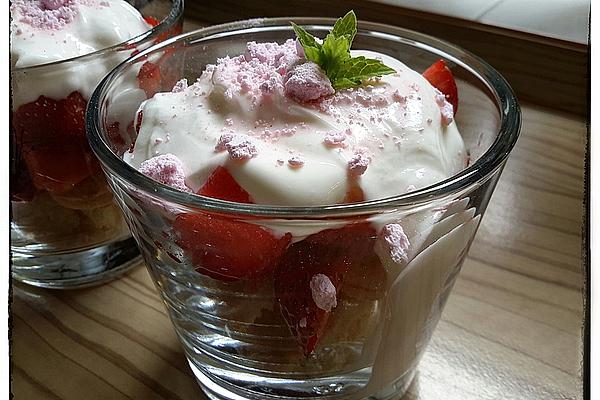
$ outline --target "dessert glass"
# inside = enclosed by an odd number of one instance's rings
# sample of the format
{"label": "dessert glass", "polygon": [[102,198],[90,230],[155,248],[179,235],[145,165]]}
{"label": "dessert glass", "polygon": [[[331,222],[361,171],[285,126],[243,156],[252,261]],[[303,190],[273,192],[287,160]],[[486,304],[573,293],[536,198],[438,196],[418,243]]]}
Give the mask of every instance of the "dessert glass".
{"label": "dessert glass", "polygon": [[[391,55],[420,72],[439,59],[445,59],[457,81],[460,101],[456,120],[470,154],[470,165],[458,174],[432,186],[394,197],[358,203],[304,207],[288,207],[234,203],[181,192],[148,178],[121,160],[135,138],[135,129],[121,130],[126,146],[114,140],[109,127],[128,109],[132,119],[140,102],[122,100],[130,71],[150,56],[169,56],[161,66],[161,89],[169,92],[176,80],[185,77],[192,83],[206,65],[223,56],[242,54],[248,41],[282,41],[294,36],[287,17],[244,21],[207,28],[165,42],[123,63],[101,82],[91,98],[87,116],[88,139],[104,170],[167,309],[196,379],[211,399],[295,399],[299,398],[392,399],[406,392],[447,299],[506,160],[520,132],[520,109],[510,87],[496,71],[478,58],[450,44],[419,33],[385,25],[360,22],[353,48],[372,50]],[[289,231],[295,236],[275,270],[267,270],[251,279],[229,280],[206,272],[201,255],[228,256],[247,243],[216,243],[209,238],[214,228],[234,234],[240,227],[257,232],[252,240],[261,241],[260,228],[282,236]],[[323,311],[312,316],[314,320],[294,320],[294,307],[304,302],[306,294],[296,291],[322,268],[334,268],[339,259],[348,267],[337,295],[337,306],[329,313]],[[392,262],[384,240],[375,229],[389,223],[400,223],[411,243],[402,261]],[[291,19],[318,37],[324,37],[335,21],[328,19]],[[178,230],[180,218],[200,220],[194,228],[194,244]],[[307,323],[321,326],[319,332],[307,332]]]}
{"label": "dessert glass", "polygon": [[[55,288],[70,288],[95,284],[114,278],[136,264],[139,259],[139,252],[114,201],[98,162],[92,153],[85,136],[84,115],[87,99],[76,90],[63,99],[49,99],[57,104],[55,110],[44,116],[32,101],[12,107],[11,128],[11,270],[13,278],[32,285]],[[138,10],[154,27],[145,33],[120,44],[82,56],[51,63],[11,69],[11,101],[27,95],[19,83],[33,77],[46,85],[61,85],[61,78],[69,73],[70,78],[85,71],[85,78],[96,77],[96,81],[80,79],[80,86],[90,93],[98,82],[114,67],[134,54],[182,31],[183,0],[151,0],[133,3]],[[140,74],[153,75],[152,64],[147,64]]]}

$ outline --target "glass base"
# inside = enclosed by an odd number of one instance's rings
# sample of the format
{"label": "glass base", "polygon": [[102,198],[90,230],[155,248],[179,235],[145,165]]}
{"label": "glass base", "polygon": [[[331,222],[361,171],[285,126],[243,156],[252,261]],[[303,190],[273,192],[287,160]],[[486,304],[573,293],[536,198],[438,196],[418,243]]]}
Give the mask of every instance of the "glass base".
{"label": "glass base", "polygon": [[11,272],[12,278],[24,283],[39,287],[61,289],[68,289],[79,288],[101,284],[116,278],[141,262],[139,250],[133,238],[128,238],[123,240],[86,250],[76,252],[41,255],[11,249]]}
{"label": "glass base", "polygon": [[[316,382],[276,379],[281,386],[281,390],[273,389],[274,379],[256,377],[256,384],[260,386],[268,386],[270,394],[264,393],[267,389],[263,388],[259,391],[253,391],[232,385],[209,371],[206,367],[197,365],[188,358],[188,363],[202,389],[210,400],[289,400],[296,399],[315,400],[319,399],[372,400],[399,400],[407,391],[416,373],[416,368],[409,370],[391,385],[373,394],[358,393],[344,394],[344,384],[331,385],[331,390],[326,391]],[[287,386],[293,381],[299,385],[312,388],[312,394],[298,395],[298,391],[293,390],[293,395],[285,395],[286,391],[292,392]],[[229,377],[235,379],[236,372],[228,371]],[[346,383],[345,377],[336,377],[338,381]]]}

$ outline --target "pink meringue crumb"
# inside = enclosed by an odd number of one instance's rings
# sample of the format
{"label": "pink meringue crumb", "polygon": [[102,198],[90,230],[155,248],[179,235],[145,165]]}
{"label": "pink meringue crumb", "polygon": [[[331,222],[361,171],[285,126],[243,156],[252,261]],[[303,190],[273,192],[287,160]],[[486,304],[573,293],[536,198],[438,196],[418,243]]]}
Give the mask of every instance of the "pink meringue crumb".
{"label": "pink meringue crumb", "polygon": [[214,149],[218,152],[227,150],[229,154],[230,158],[237,160],[248,160],[258,155],[258,150],[253,141],[249,136],[242,134],[236,134],[226,133],[221,135]]}
{"label": "pink meringue crumb", "polygon": [[235,57],[225,57],[217,60],[216,65],[208,66],[205,73],[212,73],[215,84],[222,85],[227,88],[223,94],[227,101],[232,101],[239,94],[249,97],[254,107],[259,106],[266,102],[274,95],[283,92],[283,78],[289,66],[294,65],[299,59],[294,40],[290,39],[283,44],[273,43],[264,43],[248,42],[246,51],[243,55]]}
{"label": "pink meringue crumb", "polygon": [[283,137],[290,137],[296,134],[299,127],[295,126],[293,127],[285,127],[285,128],[270,130],[272,129],[264,129],[261,134],[261,138],[268,139],[275,143],[278,140]]}
{"label": "pink meringue crumb", "polygon": [[[373,107],[384,108],[390,104],[389,99],[385,96],[381,94],[377,93],[373,94],[369,94],[364,88],[359,88],[359,90],[354,91],[354,96],[357,103],[362,105],[366,107],[375,106]],[[361,110],[358,107],[357,110]]]}
{"label": "pink meringue crumb", "polygon": [[359,152],[354,154],[354,155],[348,162],[348,169],[351,176],[357,177],[363,174],[366,170],[371,160],[367,156]]}
{"label": "pink meringue crumb", "polygon": [[20,14],[19,22],[27,24],[36,29],[48,31],[58,30],[73,21],[79,12],[79,5],[90,5],[101,6],[97,1],[89,0],[17,0],[13,0],[10,9],[13,14]]}
{"label": "pink meringue crumb", "polygon": [[345,141],[346,140],[346,136],[347,134],[343,131],[331,131],[326,134],[323,140],[326,145],[332,147],[346,147],[347,145]]}
{"label": "pink meringue crumb", "polygon": [[287,73],[284,83],[284,91],[285,95],[294,99],[300,102],[306,102],[311,101],[334,94],[334,90],[329,79],[317,64],[313,62],[305,62],[294,66]]}
{"label": "pink meringue crumb", "polygon": [[216,145],[215,146],[215,152],[219,152],[227,150],[226,144],[229,142],[233,139],[234,135],[233,133],[225,133],[220,136]]}
{"label": "pink meringue crumb", "polygon": [[172,90],[173,93],[177,93],[185,91],[188,87],[188,82],[186,78],[182,78],[184,79],[179,80],[174,86]]}
{"label": "pink meringue crumb", "polygon": [[323,274],[316,274],[311,279],[309,285],[311,290],[312,298],[317,307],[325,311],[329,312],[337,306],[336,289],[329,277]]}
{"label": "pink meringue crumb", "polygon": [[392,95],[393,100],[400,103],[405,103],[406,101],[406,96],[400,94],[399,90],[395,90]]}
{"label": "pink meringue crumb", "polygon": [[41,0],[41,3],[44,8],[48,10],[55,10],[66,5],[69,1],[67,0]]}
{"label": "pink meringue crumb", "polygon": [[383,238],[389,247],[391,259],[398,264],[404,261],[408,261],[408,254],[407,252],[410,246],[409,240],[400,224],[394,223],[384,226],[382,232]]}
{"label": "pink meringue crumb", "polygon": [[243,57],[245,61],[250,62],[253,60],[257,60],[264,64],[274,66],[280,75],[284,75],[288,67],[296,62],[299,58],[295,40],[289,38],[284,44],[280,45],[277,43],[259,43],[252,41],[247,43],[247,47]]}
{"label": "pink meringue crumb", "polygon": [[288,165],[293,168],[299,168],[303,166],[305,162],[302,158],[302,157],[298,155],[294,155],[288,159]]}
{"label": "pink meringue crumb", "polygon": [[435,99],[441,113],[442,122],[444,126],[448,126],[453,120],[454,111],[453,113],[453,107],[447,100],[444,94],[436,89]]}
{"label": "pink meringue crumb", "polygon": [[170,186],[178,190],[186,192],[191,192],[191,189],[186,186],[185,181],[185,174],[182,162],[179,158],[172,154],[162,154],[154,157],[142,162],[140,166],[139,171],[145,175],[159,182]]}

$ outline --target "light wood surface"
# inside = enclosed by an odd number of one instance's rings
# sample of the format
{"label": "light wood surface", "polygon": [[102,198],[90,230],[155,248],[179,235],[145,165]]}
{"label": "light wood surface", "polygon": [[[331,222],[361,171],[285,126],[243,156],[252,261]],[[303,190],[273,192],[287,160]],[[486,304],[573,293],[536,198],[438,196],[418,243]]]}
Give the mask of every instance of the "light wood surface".
{"label": "light wood surface", "polygon": [[[429,347],[419,366],[417,376],[405,399],[414,400],[559,400],[583,398],[581,378],[583,301],[582,242],[584,157],[586,142],[586,124],[582,117],[524,102],[522,106],[524,123],[521,137],[507,164]],[[12,392],[15,400],[60,399],[175,399],[179,400],[206,399],[195,382],[159,297],[144,267],[140,266],[123,278],[95,288],[61,292],[33,288],[13,282],[11,344]],[[187,21],[186,30],[198,27],[198,23]]]}
{"label": "light wood surface", "polygon": [[[524,103],[522,136],[508,162],[430,345],[418,369],[418,375],[406,398],[412,400],[465,400],[508,399],[545,400],[581,399],[581,337],[583,310],[581,248],[583,178],[586,125],[581,118]],[[63,292],[37,289],[13,283],[12,312],[12,391],[16,400],[55,399],[206,399],[195,382],[158,295],[144,267],[140,266],[123,278],[96,288]]]}

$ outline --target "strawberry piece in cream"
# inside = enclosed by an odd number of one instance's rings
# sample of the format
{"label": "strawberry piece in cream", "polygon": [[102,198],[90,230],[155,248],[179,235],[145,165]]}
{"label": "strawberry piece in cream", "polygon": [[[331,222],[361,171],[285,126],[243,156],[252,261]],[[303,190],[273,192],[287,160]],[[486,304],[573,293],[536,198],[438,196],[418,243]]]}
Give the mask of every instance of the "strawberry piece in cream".
{"label": "strawberry piece in cream", "polygon": [[209,177],[204,185],[198,190],[197,194],[218,199],[241,203],[253,203],[248,193],[236,183],[234,179],[225,168],[218,166],[215,170]]}
{"label": "strawberry piece in cream", "polygon": [[[437,88],[450,105],[452,106],[450,110],[453,114],[456,114],[458,107],[458,93],[455,80],[450,70],[443,60],[439,60],[436,62],[423,72],[423,76],[436,88]],[[447,111],[443,112],[444,118],[451,120]],[[437,100],[438,104],[444,107],[443,101]]]}
{"label": "strawberry piece in cream", "polygon": [[225,218],[221,218],[207,214],[199,213],[195,214],[180,214],[173,223],[173,230],[178,237],[176,241],[190,258],[197,271],[214,278],[225,281],[233,281],[243,279],[257,278],[273,270],[284,252],[291,239],[291,235],[287,234],[280,238],[276,237],[266,229],[256,225],[243,222],[238,222]]}

